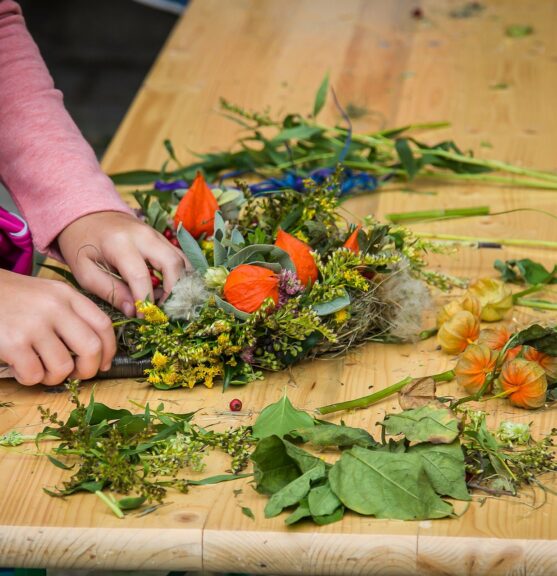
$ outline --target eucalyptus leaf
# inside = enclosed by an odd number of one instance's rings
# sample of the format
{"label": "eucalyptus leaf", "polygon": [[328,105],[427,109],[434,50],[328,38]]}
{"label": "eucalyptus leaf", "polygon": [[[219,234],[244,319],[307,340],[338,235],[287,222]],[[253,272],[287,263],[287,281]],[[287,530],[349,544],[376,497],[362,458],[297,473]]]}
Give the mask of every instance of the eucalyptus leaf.
{"label": "eucalyptus leaf", "polygon": [[422,407],[410,410],[406,410],[397,414],[391,414],[384,420],[383,425],[387,434],[392,435],[404,434],[408,441],[413,442],[429,442],[437,444],[441,443],[446,444],[452,443],[458,436],[459,432],[458,424],[458,420],[454,414],[450,409],[443,407],[439,407],[430,404]]}
{"label": "eucalyptus leaf", "polygon": [[373,515],[379,518],[410,520],[441,518],[449,516],[454,512],[452,506],[441,499],[435,492],[426,474],[420,458],[415,454],[372,451],[357,447],[345,451],[329,472],[329,481],[333,491],[347,508],[364,515]]}
{"label": "eucalyptus leaf", "polygon": [[245,320],[250,317],[249,313],[242,311],[238,309],[228,302],[224,300],[214,293],[212,296],[215,300],[215,304],[221,309],[228,313],[233,314],[237,319],[241,320]]}
{"label": "eucalyptus leaf", "polygon": [[254,244],[241,249],[229,258],[228,263],[228,267],[232,269],[241,264],[247,264],[263,260],[269,262],[274,262],[278,263],[285,269],[295,272],[295,267],[289,255],[283,250],[273,245],[263,244]]}
{"label": "eucalyptus leaf", "polygon": [[313,310],[320,316],[326,316],[337,312],[349,306],[351,302],[349,294],[345,291],[343,295],[329,301],[316,303],[312,305]]}
{"label": "eucalyptus leaf", "polygon": [[204,275],[209,266],[205,256],[194,237],[180,224],[177,233],[177,238],[184,253],[194,268],[200,275]]}
{"label": "eucalyptus leaf", "polygon": [[285,394],[280,400],[264,408],[253,426],[253,435],[259,439],[274,435],[281,437],[298,428],[308,428],[314,426],[314,421],[312,417],[305,412],[295,409]]}
{"label": "eucalyptus leaf", "polygon": [[227,250],[222,244],[215,236],[213,239],[213,247],[214,267],[222,266],[226,264],[228,254]]}

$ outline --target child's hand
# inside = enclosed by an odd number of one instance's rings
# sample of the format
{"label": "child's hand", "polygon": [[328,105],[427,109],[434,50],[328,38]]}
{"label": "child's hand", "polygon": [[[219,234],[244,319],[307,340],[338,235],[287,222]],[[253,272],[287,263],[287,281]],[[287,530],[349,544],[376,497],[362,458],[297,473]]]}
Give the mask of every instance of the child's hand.
{"label": "child's hand", "polygon": [[[96,295],[109,302],[129,316],[135,315],[135,301],[148,298],[154,301],[152,283],[146,261],[163,274],[163,298],[168,295],[188,264],[187,260],[183,253],[160,234],[134,217],[123,213],[113,212],[100,212],[81,217],[63,230],[58,237],[58,245],[63,256],[81,286]],[[108,269],[112,269],[122,277],[124,282],[110,274]],[[107,270],[100,269],[99,264]]]}
{"label": "child's hand", "polygon": [[62,282],[25,276],[0,269],[0,301],[4,303],[0,317],[0,359],[12,367],[16,378],[21,384],[30,385],[41,383],[51,385],[59,384],[69,377],[85,379],[95,376],[98,370],[108,370],[116,350],[115,337],[110,318],[87,298]]}

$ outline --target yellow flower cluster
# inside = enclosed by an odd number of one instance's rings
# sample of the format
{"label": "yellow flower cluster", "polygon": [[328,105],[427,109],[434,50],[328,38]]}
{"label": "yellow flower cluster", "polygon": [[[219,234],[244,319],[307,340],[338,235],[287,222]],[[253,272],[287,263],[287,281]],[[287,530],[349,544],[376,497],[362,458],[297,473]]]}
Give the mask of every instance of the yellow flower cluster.
{"label": "yellow flower cluster", "polygon": [[168,318],[166,315],[159,307],[152,303],[147,301],[136,301],[136,308],[139,314],[143,314],[146,321],[150,324],[164,324],[168,323]]}
{"label": "yellow flower cluster", "polygon": [[343,272],[343,278],[345,282],[348,286],[358,290],[364,291],[364,292],[368,291],[370,286],[368,281],[355,269],[349,269]]}

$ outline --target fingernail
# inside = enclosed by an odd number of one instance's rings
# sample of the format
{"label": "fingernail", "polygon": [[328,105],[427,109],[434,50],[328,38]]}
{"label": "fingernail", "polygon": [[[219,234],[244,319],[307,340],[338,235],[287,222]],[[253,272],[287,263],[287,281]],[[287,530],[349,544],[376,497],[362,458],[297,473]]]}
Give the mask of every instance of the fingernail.
{"label": "fingernail", "polygon": [[122,306],[125,315],[129,317],[131,317],[135,315],[135,307],[132,303],[128,302],[124,302]]}

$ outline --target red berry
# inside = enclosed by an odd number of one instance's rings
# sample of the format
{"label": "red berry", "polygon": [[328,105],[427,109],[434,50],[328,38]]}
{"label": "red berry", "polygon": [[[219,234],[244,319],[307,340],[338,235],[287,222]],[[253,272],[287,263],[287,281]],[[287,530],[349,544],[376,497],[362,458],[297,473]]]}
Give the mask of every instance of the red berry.
{"label": "red berry", "polygon": [[161,283],[161,281],[156,275],[152,274],[151,277],[151,278],[152,287],[155,289],[159,287]]}
{"label": "red berry", "polygon": [[177,238],[173,237],[175,238],[170,239],[170,242],[173,246],[180,247],[180,244]]}
{"label": "red berry", "polygon": [[168,228],[164,230],[163,235],[169,240],[171,240],[174,236],[174,235],[173,231],[169,228]]}
{"label": "red berry", "polygon": [[411,14],[413,18],[419,20],[423,19],[424,15],[424,14],[421,8],[419,7],[417,7],[412,10]]}
{"label": "red berry", "polygon": [[229,407],[231,411],[236,412],[241,410],[242,408],[242,404],[241,400],[237,399],[234,399],[230,401]]}

